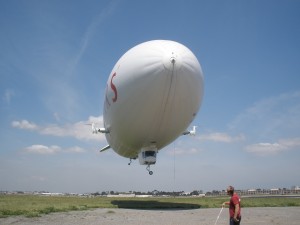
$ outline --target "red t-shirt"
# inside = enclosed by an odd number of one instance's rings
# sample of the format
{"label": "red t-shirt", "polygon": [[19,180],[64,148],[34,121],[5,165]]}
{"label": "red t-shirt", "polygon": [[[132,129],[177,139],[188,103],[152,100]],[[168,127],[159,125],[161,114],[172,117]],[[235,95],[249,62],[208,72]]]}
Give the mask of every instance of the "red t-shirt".
{"label": "red t-shirt", "polygon": [[235,193],[234,193],[230,200],[229,210],[230,216],[230,217],[234,217],[235,207],[236,203],[237,204],[239,205],[239,209],[237,217],[240,217],[241,213],[240,201],[240,197]]}

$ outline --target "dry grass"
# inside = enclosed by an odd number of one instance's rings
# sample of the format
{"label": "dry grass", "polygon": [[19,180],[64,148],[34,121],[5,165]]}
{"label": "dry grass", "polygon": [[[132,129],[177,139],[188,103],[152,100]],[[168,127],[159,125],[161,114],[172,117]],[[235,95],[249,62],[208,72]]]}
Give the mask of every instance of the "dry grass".
{"label": "dry grass", "polygon": [[[143,209],[184,209],[207,208],[215,208],[220,207],[223,202],[229,198],[221,197],[189,198],[175,198],[171,197],[167,198],[116,198],[98,197],[92,198],[82,197],[52,196],[24,195],[0,195],[0,217],[6,217],[14,215],[23,215],[27,217],[36,217],[42,214],[47,214],[57,212],[61,212],[81,210],[85,210],[93,208],[120,208]],[[271,198],[242,198],[242,207],[277,207],[300,206],[300,198],[269,197]]]}

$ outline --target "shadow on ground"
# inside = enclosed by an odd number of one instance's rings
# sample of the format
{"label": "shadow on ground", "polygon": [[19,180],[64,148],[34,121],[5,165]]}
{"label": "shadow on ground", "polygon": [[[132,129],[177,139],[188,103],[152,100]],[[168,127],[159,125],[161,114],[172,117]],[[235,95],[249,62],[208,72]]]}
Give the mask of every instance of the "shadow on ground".
{"label": "shadow on ground", "polygon": [[145,201],[127,200],[115,200],[111,202],[114,205],[118,206],[118,208],[137,209],[152,209],[156,210],[158,209],[173,210],[177,210],[175,209],[181,210],[196,209],[201,208],[201,205],[188,203],[177,203],[169,202],[149,201]]}

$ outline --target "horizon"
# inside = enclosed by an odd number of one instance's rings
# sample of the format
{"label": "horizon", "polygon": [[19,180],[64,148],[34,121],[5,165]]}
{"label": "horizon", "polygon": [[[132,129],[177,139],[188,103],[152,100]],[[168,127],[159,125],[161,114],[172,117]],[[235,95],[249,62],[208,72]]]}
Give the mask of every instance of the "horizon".
{"label": "horizon", "polygon": [[[200,193],[205,193],[222,192],[226,192],[226,188],[218,190],[217,189],[205,190],[200,189],[198,190],[192,190],[188,191],[184,190],[178,191],[171,191],[155,190],[149,191],[151,190],[145,191],[141,191],[137,190],[137,191],[130,190],[130,191],[104,190],[100,190],[89,192],[84,193],[64,192],[51,192],[44,190],[37,191],[37,190],[33,191],[17,190],[6,191],[0,190],[0,193],[39,193],[60,194],[87,194],[104,193],[109,194],[112,192],[116,194],[140,193],[145,194],[145,193],[158,192],[177,193],[182,192],[187,193],[191,193],[196,191]],[[256,188],[236,189],[235,187],[235,191],[242,192],[263,191],[280,191],[284,190],[291,191],[295,191],[299,192],[300,190],[300,186],[295,185],[289,188],[285,187],[269,188],[260,189],[262,188]]]}

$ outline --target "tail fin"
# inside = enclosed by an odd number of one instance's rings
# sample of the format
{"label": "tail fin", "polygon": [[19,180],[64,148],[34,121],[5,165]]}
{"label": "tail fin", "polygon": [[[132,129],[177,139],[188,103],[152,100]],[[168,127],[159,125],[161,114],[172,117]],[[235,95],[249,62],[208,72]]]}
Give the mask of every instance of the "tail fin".
{"label": "tail fin", "polygon": [[190,136],[191,135],[195,136],[196,132],[196,127],[198,126],[193,126],[193,128],[190,132]]}
{"label": "tail fin", "polygon": [[95,134],[99,132],[97,130],[94,123],[91,124],[92,128],[92,133]]}
{"label": "tail fin", "polygon": [[109,133],[109,130],[108,130],[104,128],[100,128],[96,127],[94,123],[91,124],[92,128],[92,132],[93,134],[97,134],[98,132],[103,133]]}
{"label": "tail fin", "polygon": [[189,135],[187,134],[195,136],[196,132],[196,127],[198,126],[193,126],[193,129],[192,130],[183,132],[183,135]]}

